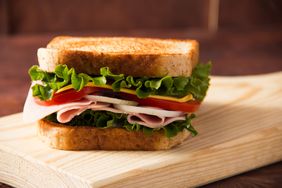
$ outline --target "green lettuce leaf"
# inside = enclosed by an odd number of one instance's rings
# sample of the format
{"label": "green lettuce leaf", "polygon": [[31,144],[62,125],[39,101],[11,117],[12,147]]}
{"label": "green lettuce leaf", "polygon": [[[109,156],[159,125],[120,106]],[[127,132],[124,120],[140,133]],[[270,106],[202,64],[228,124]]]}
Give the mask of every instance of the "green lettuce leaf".
{"label": "green lettuce leaf", "polygon": [[111,72],[108,67],[102,67],[100,70],[100,74],[105,77],[111,78],[115,80],[119,80],[124,79],[124,74],[122,74],[116,75]]}
{"label": "green lettuce leaf", "polygon": [[[170,138],[176,135],[179,132],[184,130],[182,129],[187,129],[193,136],[197,136],[197,132],[191,124],[191,120],[196,116],[193,114],[186,116],[186,120],[182,121],[176,121],[162,128],[154,129],[146,127],[136,123],[131,125],[127,120],[127,114],[122,114],[114,113],[106,111],[97,111],[87,110],[79,115],[74,117],[71,121],[64,124],[71,126],[91,126],[99,128],[124,128],[129,131],[141,131],[148,136],[152,135],[154,131],[163,131],[166,137]],[[58,123],[56,116],[56,112],[44,118],[47,120]]]}
{"label": "green lettuce leaf", "polygon": [[[54,93],[61,88],[67,85],[71,84],[75,90],[80,91],[88,82],[92,82],[96,85],[102,85],[106,84],[107,80],[102,74],[102,76],[92,77],[86,74],[82,73],[77,74],[75,70],[73,68],[69,69],[66,65],[57,65],[53,74],[45,71],[43,71],[37,66],[32,66],[29,70],[29,74],[31,78],[32,81],[40,81],[43,83],[41,84],[35,84],[32,88],[33,92],[33,96],[37,96],[38,97],[42,100],[47,100],[51,99]],[[104,71],[103,67],[100,71]],[[105,72],[106,76],[108,72]]]}
{"label": "green lettuce leaf", "polygon": [[209,76],[211,69],[211,63],[207,63],[209,64],[198,64],[194,69],[190,78],[189,83],[186,87],[187,92],[191,93],[195,99],[202,101],[204,98],[208,89],[210,80]]}
{"label": "green lettuce leaf", "polygon": [[51,73],[43,71],[37,66],[32,66],[29,71],[30,76],[32,81],[41,81],[43,84],[36,84],[32,87],[33,95],[38,97],[42,100],[47,100],[51,99],[54,93],[61,88],[67,85],[71,84],[75,90],[80,91],[88,82],[92,82],[96,85],[103,85],[107,83],[111,83],[114,92],[119,92],[121,88],[129,88],[136,91],[136,95],[140,98],[146,98],[151,95],[156,95],[171,96],[179,98],[191,93],[195,99],[199,101],[203,101],[209,86],[209,76],[211,69],[211,63],[206,64],[198,64],[194,69],[190,77],[175,77],[167,76],[160,78],[155,78],[141,77],[135,78],[132,76],[125,76],[122,74],[113,74],[108,67],[102,67],[100,70],[100,76],[92,76],[82,73],[77,74],[73,68],[69,69],[66,65],[58,65],[55,69],[54,73]]}
{"label": "green lettuce leaf", "polygon": [[196,130],[194,128],[191,123],[192,119],[194,119],[196,117],[195,114],[191,114],[190,116],[188,115],[186,116],[186,120],[182,121],[177,121],[173,122],[170,124],[164,127],[163,128],[167,137],[172,137],[176,135],[177,135],[178,132],[184,130],[182,129],[187,129],[191,134],[192,136],[196,136],[198,134]]}

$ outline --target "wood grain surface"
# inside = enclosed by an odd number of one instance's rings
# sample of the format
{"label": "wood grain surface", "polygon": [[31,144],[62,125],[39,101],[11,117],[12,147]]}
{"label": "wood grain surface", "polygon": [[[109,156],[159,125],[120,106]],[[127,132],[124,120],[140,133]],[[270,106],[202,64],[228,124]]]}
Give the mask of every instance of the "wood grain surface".
{"label": "wood grain surface", "polygon": [[149,185],[156,187],[192,187],[201,185],[282,160],[282,106],[282,72],[265,75],[257,76],[227,77],[212,77],[211,84],[205,103],[201,107],[194,122],[195,126],[200,133],[197,137],[191,138],[180,146],[172,150],[155,152],[109,151],[90,151],[82,152],[62,151],[49,148],[38,140],[36,136],[36,124],[23,124],[21,114],[11,115],[0,119],[0,181],[16,186],[31,187],[142,187]]}
{"label": "wood grain surface", "polygon": [[[200,41],[201,47],[201,59],[206,62],[209,58],[213,60],[213,74],[218,75],[240,75],[266,73],[282,70],[282,35],[281,37],[282,28],[261,27],[250,29],[222,30],[215,35],[208,35],[205,33],[196,32],[189,30],[131,30],[124,32],[109,31],[105,32],[77,33],[67,32],[63,34],[82,35],[110,36],[115,35],[140,36],[183,38],[194,38]],[[37,64],[36,53],[37,48],[45,46],[50,39],[54,36],[63,33],[57,33],[48,35],[25,35],[6,37],[0,37],[0,43],[1,47],[0,54],[0,105],[6,108],[0,108],[0,116],[8,115],[12,113],[21,112],[22,108],[29,85],[29,79],[26,73],[29,67],[33,64]],[[238,175],[204,186],[206,187],[279,187],[282,183],[282,162],[281,162]],[[9,187],[0,183],[0,187]]]}

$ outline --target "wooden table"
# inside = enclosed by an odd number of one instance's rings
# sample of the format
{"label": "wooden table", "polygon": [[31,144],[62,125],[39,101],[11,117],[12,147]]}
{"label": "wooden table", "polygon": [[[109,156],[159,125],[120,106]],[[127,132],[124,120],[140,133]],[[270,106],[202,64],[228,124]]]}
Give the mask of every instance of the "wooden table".
{"label": "wooden table", "polygon": [[[216,34],[201,34],[201,32],[189,31],[130,31],[122,33],[122,35],[162,37],[195,38],[199,40],[201,45],[201,60],[206,61],[210,59],[213,60],[213,75],[241,75],[267,73],[282,70],[282,28],[270,29],[258,30],[254,29],[250,30],[229,30],[221,31]],[[13,36],[0,38],[0,94],[1,98],[0,103],[0,116],[2,116],[22,111],[23,104],[30,84],[30,80],[26,72],[30,66],[37,63],[36,52],[37,48],[45,46],[48,42],[56,34],[47,34],[45,35]],[[250,186],[273,187],[279,187],[282,183],[282,161],[265,167],[232,177],[204,186],[205,187],[243,187]],[[90,33],[87,35],[105,35],[104,33]],[[0,188],[9,186],[0,183]],[[107,35],[117,35],[117,33],[108,33]]]}

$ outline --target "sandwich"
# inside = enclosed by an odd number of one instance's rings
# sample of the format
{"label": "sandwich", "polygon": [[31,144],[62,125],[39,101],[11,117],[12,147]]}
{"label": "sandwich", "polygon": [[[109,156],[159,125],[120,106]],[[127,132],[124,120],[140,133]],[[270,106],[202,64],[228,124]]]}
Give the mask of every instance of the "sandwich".
{"label": "sandwich", "polygon": [[189,135],[196,136],[197,132],[191,123],[195,112],[199,107],[206,95],[209,86],[211,63],[203,64],[199,63],[199,43],[194,40],[185,40],[115,37],[74,37],[60,36],[55,38],[44,48],[39,48],[37,52],[39,66],[35,65],[28,70],[32,83],[24,107],[23,116],[24,122],[37,122],[38,134],[43,141],[53,148],[65,150],[162,150],[169,149],[184,142]]}

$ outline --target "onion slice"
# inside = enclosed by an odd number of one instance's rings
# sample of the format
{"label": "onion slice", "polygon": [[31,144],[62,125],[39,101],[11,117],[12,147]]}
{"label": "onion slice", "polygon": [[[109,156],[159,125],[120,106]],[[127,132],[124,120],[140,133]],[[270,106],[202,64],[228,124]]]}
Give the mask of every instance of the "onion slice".
{"label": "onion slice", "polygon": [[173,111],[163,110],[158,108],[152,107],[147,107],[133,106],[125,105],[115,104],[114,107],[120,110],[124,111],[128,113],[139,113],[144,114],[153,115],[161,117],[176,117],[180,116],[184,114],[184,112],[178,111]]}
{"label": "onion slice", "polygon": [[106,102],[104,103],[118,104],[125,105],[136,106],[138,103],[134,101],[125,100],[114,98],[102,96],[94,95],[88,95],[84,97],[87,99],[93,101]]}

